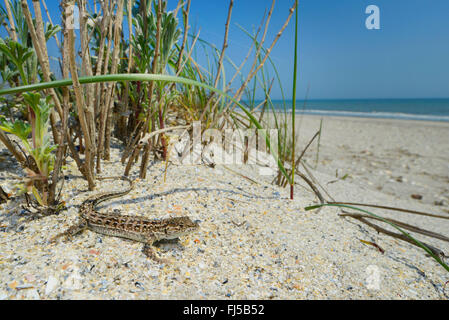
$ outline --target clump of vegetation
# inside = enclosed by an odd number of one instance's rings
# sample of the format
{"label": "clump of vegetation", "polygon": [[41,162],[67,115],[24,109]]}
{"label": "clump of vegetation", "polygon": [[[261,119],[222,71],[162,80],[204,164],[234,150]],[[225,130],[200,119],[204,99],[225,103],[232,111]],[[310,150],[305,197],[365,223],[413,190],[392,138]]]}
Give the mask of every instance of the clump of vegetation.
{"label": "clump of vegetation", "polygon": [[[49,116],[53,105],[50,104],[51,97],[44,98],[38,93],[24,93],[24,100],[28,108],[30,123],[27,123],[21,120],[17,120],[13,123],[5,119],[5,117],[0,115],[0,130],[10,133],[18,137],[25,149],[26,153],[33,161],[31,166],[33,169],[26,167],[27,179],[26,183],[22,184],[20,189],[22,193],[31,191],[39,205],[47,207],[49,205],[48,200],[48,187],[49,177],[54,167],[55,155],[53,152],[57,147],[51,143],[51,137],[48,132]],[[32,142],[30,145],[28,138],[31,133],[32,137]],[[40,186],[41,192],[38,192],[37,185]]]}
{"label": "clump of vegetation", "polygon": [[[241,98],[251,96],[260,84],[269,99],[268,83],[266,65],[271,51],[292,17],[296,4],[286,14],[286,21],[268,48],[264,44],[275,4],[274,0],[256,35],[250,35],[251,47],[245,60],[238,66],[225,55],[234,0],[230,0],[222,50],[200,39],[199,33],[190,34],[189,17],[191,1],[179,2],[174,11],[167,11],[167,1],[145,0],[140,1],[108,0],[90,2],[69,0],[61,2],[62,26],[53,25],[46,3],[42,1],[49,22],[45,23],[40,2],[33,1],[34,19],[27,1],[7,0],[0,11],[8,37],[0,42],[0,66],[3,83],[10,90],[23,85],[32,85],[47,82],[45,105],[33,95],[9,95],[2,104],[5,114],[2,121],[4,131],[16,135],[23,144],[26,154],[34,159],[35,167],[27,170],[41,184],[39,188],[35,185],[29,187],[40,205],[57,205],[54,189],[60,179],[62,164],[69,155],[75,160],[80,171],[86,179],[91,190],[95,188],[95,175],[102,172],[102,161],[110,158],[111,138],[116,136],[126,147],[121,160],[128,165],[125,175],[141,156],[140,175],[144,179],[150,153],[167,160],[168,143],[164,134],[154,135],[144,147],[137,144],[147,134],[179,125],[191,125],[195,121],[202,121],[202,130],[247,127],[262,128],[263,114],[257,118],[250,102],[242,103]],[[58,85],[50,66],[47,43],[53,36],[60,50],[58,71],[65,78],[72,78],[73,89]],[[22,164],[26,163],[15,145],[2,136],[2,140]],[[201,50],[209,61],[208,68],[203,68],[193,57]],[[231,81],[226,82],[225,60],[236,69]],[[40,126],[50,124],[52,136],[45,130],[45,140],[36,139],[34,132],[44,132]],[[75,39],[74,20],[75,8],[79,11],[79,43]],[[135,74],[174,77],[174,81],[154,80]],[[252,54],[254,58],[249,73],[245,76],[240,72]],[[278,162],[281,174],[286,176],[284,155]],[[240,87],[233,93],[231,88],[240,77]],[[100,77],[115,75],[113,83]],[[39,112],[44,112],[45,119],[36,117],[36,107]],[[75,55],[75,46],[81,47],[80,58]],[[33,143],[28,143],[29,133],[33,133]],[[126,23],[129,34],[123,33]],[[50,136],[54,146],[49,147]]]}

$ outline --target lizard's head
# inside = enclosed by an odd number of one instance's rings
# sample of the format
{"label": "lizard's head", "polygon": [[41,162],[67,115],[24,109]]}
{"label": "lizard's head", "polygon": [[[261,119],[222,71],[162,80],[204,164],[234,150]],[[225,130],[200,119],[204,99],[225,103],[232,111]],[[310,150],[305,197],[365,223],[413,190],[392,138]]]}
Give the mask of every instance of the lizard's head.
{"label": "lizard's head", "polygon": [[197,221],[193,221],[188,217],[184,216],[186,217],[175,217],[170,219],[170,222],[168,226],[167,226],[169,230],[166,231],[172,231],[173,235],[174,236],[170,238],[176,238],[187,234],[198,229],[199,225]]}

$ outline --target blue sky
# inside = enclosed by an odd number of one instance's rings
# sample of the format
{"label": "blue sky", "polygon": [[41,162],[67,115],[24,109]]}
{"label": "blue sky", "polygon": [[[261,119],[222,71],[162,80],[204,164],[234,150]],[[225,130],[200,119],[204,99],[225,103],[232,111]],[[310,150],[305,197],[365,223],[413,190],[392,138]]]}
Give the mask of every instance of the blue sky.
{"label": "blue sky", "polygon": [[[369,98],[404,98],[449,97],[449,0],[444,0],[300,0],[299,11],[299,66],[297,99],[305,98],[307,88],[310,84],[309,99],[326,99],[341,98],[346,99]],[[229,35],[229,45],[226,53],[238,66],[246,55],[252,41],[238,28],[237,24],[252,32],[257,27],[264,14],[271,5],[271,0],[235,0]],[[201,38],[221,48],[229,1],[225,0],[192,0],[190,23],[194,30],[201,29]],[[284,91],[289,100],[292,91],[294,32],[294,16],[271,55],[281,77]],[[266,41],[266,45],[270,44],[288,16],[288,10],[295,0],[277,0]],[[366,30],[365,21],[368,16],[365,12],[366,7],[372,4],[380,8],[380,30]],[[47,1],[50,11],[57,23],[59,18],[58,1]],[[281,98],[280,87],[273,87],[272,99]],[[176,6],[177,1],[169,0],[169,10]],[[232,76],[232,68],[227,64],[227,77]],[[206,63],[204,59],[200,58],[201,62]]]}
{"label": "blue sky", "polygon": [[[308,84],[310,99],[353,98],[406,98],[429,97],[449,97],[449,0],[373,0],[369,1],[357,0],[301,0],[299,7],[299,24],[300,28],[299,49],[299,85],[297,93],[298,99],[304,98]],[[250,43],[248,39],[235,24],[237,23],[249,30],[257,27],[266,8],[270,8],[271,0],[235,0],[228,53],[233,60],[240,61],[245,56]],[[192,6],[192,21],[202,27],[201,36],[221,47],[224,24],[226,18],[228,1],[204,1],[194,0]],[[294,20],[292,20],[273,51],[272,57],[282,78],[283,86],[287,96],[291,97],[294,38]],[[271,41],[284,22],[293,1],[277,0],[267,43]],[[381,30],[366,30],[365,21],[368,16],[365,12],[366,7],[372,4],[377,5],[380,10]],[[272,97],[277,98],[281,96],[278,88],[273,88]]]}

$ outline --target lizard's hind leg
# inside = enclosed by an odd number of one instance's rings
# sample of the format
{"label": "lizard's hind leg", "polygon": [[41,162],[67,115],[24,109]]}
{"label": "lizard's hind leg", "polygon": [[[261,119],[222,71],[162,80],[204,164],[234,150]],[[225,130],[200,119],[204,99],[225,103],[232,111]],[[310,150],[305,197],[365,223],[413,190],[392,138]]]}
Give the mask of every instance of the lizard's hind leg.
{"label": "lizard's hind leg", "polygon": [[61,237],[67,237],[70,239],[77,234],[82,232],[87,229],[87,223],[84,221],[83,221],[78,224],[73,226],[72,226],[66,230],[67,231],[61,233],[50,239],[50,242],[53,243],[58,239]]}

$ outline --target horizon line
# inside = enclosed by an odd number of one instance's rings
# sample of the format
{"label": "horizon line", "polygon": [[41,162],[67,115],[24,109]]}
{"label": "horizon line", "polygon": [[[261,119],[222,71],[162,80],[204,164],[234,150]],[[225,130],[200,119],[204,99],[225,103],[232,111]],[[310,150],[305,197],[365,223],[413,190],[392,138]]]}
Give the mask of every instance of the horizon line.
{"label": "horizon line", "polygon": [[[449,95],[448,97],[417,97],[409,98],[411,97],[405,98],[384,98],[386,97],[378,98],[323,98],[303,99],[296,99],[296,101],[303,101],[334,100],[442,100],[449,99]],[[280,101],[284,100],[284,99],[280,98],[272,98],[271,101]],[[257,99],[254,101],[263,101],[266,99]],[[293,101],[290,99],[285,99],[285,102],[286,101]],[[249,100],[243,100],[242,98],[242,101],[246,102]]]}

